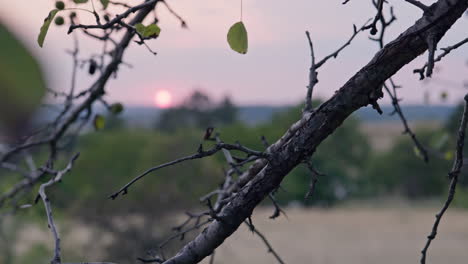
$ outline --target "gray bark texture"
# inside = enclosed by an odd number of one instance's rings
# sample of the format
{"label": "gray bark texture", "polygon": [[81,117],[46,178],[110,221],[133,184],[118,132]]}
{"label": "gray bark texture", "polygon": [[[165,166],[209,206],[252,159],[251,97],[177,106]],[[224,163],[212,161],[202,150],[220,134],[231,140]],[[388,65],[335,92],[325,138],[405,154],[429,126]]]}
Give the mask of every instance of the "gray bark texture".
{"label": "gray bark texture", "polygon": [[291,127],[288,132],[267,150],[270,156],[267,161],[263,160],[256,162],[243,177],[250,175],[251,179],[246,185],[239,189],[235,196],[223,208],[218,217],[193,240],[180,250],[178,254],[164,262],[164,264],[182,264],[197,263],[208,256],[250,216],[255,208],[267,195],[278,187],[284,177],[295,167],[313,154],[318,145],[339,127],[348,116],[358,109],[370,104],[375,105],[377,100],[383,96],[382,89],[382,84],[404,66],[426,51],[430,40],[438,42],[456,21],[461,17],[468,7],[468,0],[439,0],[424,12],[423,16],[412,26],[378,52],[373,59],[350,79],[327,101],[313,111],[304,114],[302,118]]}

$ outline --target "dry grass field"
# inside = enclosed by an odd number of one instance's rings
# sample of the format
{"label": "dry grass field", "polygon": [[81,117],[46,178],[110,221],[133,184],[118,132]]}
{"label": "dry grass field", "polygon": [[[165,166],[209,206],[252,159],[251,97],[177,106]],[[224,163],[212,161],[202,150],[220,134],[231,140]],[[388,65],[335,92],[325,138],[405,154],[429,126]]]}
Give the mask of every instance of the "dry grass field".
{"label": "dry grass field", "polygon": [[[365,134],[368,138],[373,149],[377,151],[385,151],[392,147],[396,139],[402,135],[403,127],[402,123],[398,121],[394,122],[372,122],[362,123],[360,126],[360,131]],[[417,122],[409,122],[409,125],[413,131],[417,131],[418,129],[435,130],[441,127],[442,123],[435,121],[421,121]]]}
{"label": "dry grass field", "polygon": [[[440,209],[433,204],[412,206],[404,202],[393,201],[389,203],[379,202],[374,204],[354,202],[344,207],[329,209],[318,209],[286,208],[287,218],[282,216],[275,220],[268,219],[274,208],[263,207],[255,210],[252,220],[257,229],[262,232],[287,264],[400,264],[419,263],[420,251],[431,228],[435,213]],[[468,210],[450,208],[441,223],[438,236],[430,247],[427,264],[468,264]],[[264,264],[277,263],[258,236],[251,233],[246,225],[242,225],[240,229],[223,244],[216,252],[215,264]],[[74,226],[71,233],[62,229],[65,252],[88,259],[103,260],[99,251],[102,247],[97,246],[88,228]],[[16,253],[21,255],[36,243],[41,242],[50,247],[54,244],[48,230],[39,230],[36,226],[23,231]],[[208,264],[208,258],[201,263]]]}
{"label": "dry grass field", "polygon": [[[268,219],[273,209],[263,208],[256,210],[253,219],[255,225],[268,239],[286,263],[300,264],[304,263],[323,264],[345,263],[350,264],[371,264],[419,263],[420,252],[431,226],[437,208],[359,208],[352,207],[327,210],[323,209],[287,209],[288,218],[282,217],[276,220]],[[427,263],[434,264],[448,263],[453,264],[468,264],[468,211],[450,209],[441,224],[438,236],[430,248]],[[267,263],[277,263],[272,255],[268,253],[262,241],[250,232],[246,226],[242,226],[240,230],[227,240],[216,252],[215,264],[254,263],[258,264]],[[205,259],[204,264],[210,263]]]}

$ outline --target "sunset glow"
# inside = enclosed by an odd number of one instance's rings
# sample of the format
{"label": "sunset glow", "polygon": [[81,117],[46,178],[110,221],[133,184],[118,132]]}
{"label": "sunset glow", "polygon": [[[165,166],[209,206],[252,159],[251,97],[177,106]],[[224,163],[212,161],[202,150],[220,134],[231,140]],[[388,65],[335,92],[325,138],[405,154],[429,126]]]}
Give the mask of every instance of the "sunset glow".
{"label": "sunset glow", "polygon": [[160,108],[167,108],[171,106],[172,104],[172,95],[166,90],[158,90],[155,94],[154,101],[156,106]]}

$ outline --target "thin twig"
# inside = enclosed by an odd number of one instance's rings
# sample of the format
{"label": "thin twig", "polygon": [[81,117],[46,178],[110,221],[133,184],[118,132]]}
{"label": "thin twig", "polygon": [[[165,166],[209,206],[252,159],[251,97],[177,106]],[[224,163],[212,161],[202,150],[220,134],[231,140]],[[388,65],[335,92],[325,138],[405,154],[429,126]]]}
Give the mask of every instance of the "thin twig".
{"label": "thin twig", "polygon": [[429,7],[417,0],[404,0],[407,2],[419,8],[424,11],[426,11],[430,8]]}
{"label": "thin twig", "polygon": [[424,146],[418,139],[415,134],[411,129],[399,103],[399,99],[397,98],[396,91],[397,86],[395,84],[391,78],[389,78],[391,86],[392,84],[393,90],[395,92],[392,93],[387,85],[384,82],[383,86],[385,90],[390,97],[394,108],[394,113],[397,113],[403,125],[404,129],[403,133],[409,135],[415,146],[423,158],[423,159],[426,163],[429,161],[429,157],[428,152]]}
{"label": "thin twig", "polygon": [[307,92],[304,111],[308,111],[307,112],[312,110],[312,95],[314,86],[318,83],[316,68],[314,51],[312,42],[309,31],[306,31],[306,35],[308,40],[309,45],[311,54],[311,66],[309,70],[309,83],[307,87]]}
{"label": "thin twig", "polygon": [[466,129],[468,121],[468,94],[464,96],[465,104],[464,110],[458,132],[457,144],[456,151],[456,155],[452,169],[448,175],[451,180],[447,199],[444,204],[442,208],[438,214],[436,214],[436,219],[433,225],[431,232],[427,238],[426,244],[421,252],[422,254],[420,262],[422,264],[426,264],[426,257],[428,249],[432,241],[436,238],[437,234],[438,227],[443,216],[446,211],[449,207],[451,203],[454,198],[459,175],[464,162],[463,159],[463,154],[465,137]]}
{"label": "thin twig", "polygon": [[265,236],[251,223],[250,223],[246,220],[243,222],[248,226],[251,231],[261,238],[261,239],[267,248],[268,252],[269,253],[270,253],[274,256],[278,263],[282,264],[286,264],[285,263],[271,245]]}
{"label": "thin twig", "polygon": [[[52,213],[51,203],[46,194],[45,189],[58,182],[60,182],[63,176],[64,175],[71,170],[75,161],[79,156],[79,152],[78,154],[74,155],[64,170],[60,171],[54,173],[56,177],[54,177],[47,182],[41,185],[39,189],[39,196],[42,200],[44,204],[48,221],[48,227],[50,228],[55,240],[55,247],[53,259],[51,260],[51,264],[61,264],[61,256],[60,237],[57,229],[55,225]],[[36,200],[37,202],[37,197]]]}
{"label": "thin twig", "polygon": [[[433,59],[432,63],[435,64],[435,63],[440,61],[452,51],[464,45],[464,44],[468,43],[468,38],[466,38],[462,40],[453,45],[442,48],[441,49],[443,52],[436,57],[438,58]],[[418,73],[420,76],[420,80],[423,80],[425,77],[426,68],[427,70],[429,67],[429,62],[427,62],[421,68],[412,70],[414,73]]]}
{"label": "thin twig", "polygon": [[133,179],[116,192],[108,197],[113,200],[121,194],[123,195],[127,194],[129,187],[150,173],[157,170],[177,164],[186,161],[190,160],[199,159],[213,155],[219,151],[224,149],[229,150],[238,150],[248,154],[249,155],[266,158],[269,156],[262,152],[252,150],[239,144],[228,144],[221,142],[215,145],[212,149],[205,151],[202,149],[202,145],[200,145],[198,152],[194,154],[171,161],[151,168],[147,170],[138,176]]}

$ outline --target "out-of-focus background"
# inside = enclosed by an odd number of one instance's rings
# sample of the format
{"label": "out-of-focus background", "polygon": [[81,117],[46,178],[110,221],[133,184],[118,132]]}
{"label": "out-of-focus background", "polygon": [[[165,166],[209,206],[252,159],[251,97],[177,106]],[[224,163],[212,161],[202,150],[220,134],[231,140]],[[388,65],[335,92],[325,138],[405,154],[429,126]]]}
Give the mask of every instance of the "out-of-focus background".
{"label": "out-of-focus background", "polygon": [[[238,5],[212,2],[192,4],[189,0],[171,3],[188,22],[189,30],[179,29],[170,14],[161,13],[161,38],[151,43],[159,54],[154,56],[141,46],[131,45],[125,59],[132,67],[122,68],[117,79],[108,84],[106,101],[123,103],[124,111],[117,116],[98,105],[94,110],[105,117],[105,129],[96,132],[91,124],[78,136],[66,141],[62,162],[77,151],[82,153],[73,170],[50,194],[62,237],[65,262],[76,262],[81,260],[132,263],[171,234],[171,227],[183,221],[184,211],[196,212],[201,206],[197,199],[223,182],[223,155],[189,162],[158,171],[135,185],[127,195],[114,201],[107,199],[108,195],[148,168],[195,152],[207,127],[213,126],[225,142],[239,142],[253,149],[264,149],[261,136],[271,143],[280,137],[290,125],[300,118],[310,56],[303,30],[310,29],[320,57],[346,41],[354,23],[362,23],[374,13],[372,6],[362,0],[345,7],[331,1],[298,1],[293,4],[282,1],[244,1],[245,17],[252,43],[247,57],[232,53],[225,42],[226,28],[238,19]],[[268,201],[256,210],[253,219],[255,226],[263,232],[286,263],[416,263],[434,219],[447,194],[448,184],[447,174],[450,170],[454,156],[456,133],[462,109],[460,102],[466,90],[468,53],[465,47],[439,66],[433,80],[418,82],[411,69],[424,63],[424,58],[403,69],[396,79],[401,85],[402,106],[411,127],[422,142],[436,152],[426,165],[408,136],[402,134],[403,127],[386,97],[382,102],[383,115],[379,115],[370,107],[359,110],[318,148],[312,160],[315,168],[326,175],[320,177],[313,198],[303,199],[310,182],[310,171],[299,166],[286,177],[276,195],[286,214],[275,220],[269,219],[274,209]],[[54,119],[57,102],[45,87],[58,91],[68,88],[72,62],[66,51],[72,44],[65,28],[52,26],[44,49],[37,48],[36,37],[41,23],[55,1],[3,1],[0,13],[0,87],[1,91],[0,116],[1,139],[6,140],[23,131],[24,127],[4,124],[21,124],[27,119],[36,127]],[[53,244],[42,204],[0,218],[0,263],[46,263],[52,254]],[[468,171],[464,167],[453,206],[442,221],[439,234],[429,253],[429,263],[466,263],[468,238]],[[320,104],[373,55],[374,44],[363,33],[347,51],[320,71],[315,104]],[[275,261],[258,238],[243,226],[216,253],[216,263],[271,263]],[[389,35],[390,40],[420,15],[411,8],[403,5],[394,12],[402,20]],[[0,169],[0,192],[6,192],[21,177]],[[456,41],[467,21],[460,21],[444,42]],[[81,39],[81,53],[91,54],[98,45]],[[86,88],[92,78],[85,71],[79,75],[79,87]],[[170,245],[168,254],[184,243],[176,241]],[[39,160],[46,160],[44,154],[39,151],[33,155]],[[21,202],[30,203],[37,190]],[[323,17],[326,12],[336,13],[331,17]],[[369,13],[364,18],[362,9]]]}

